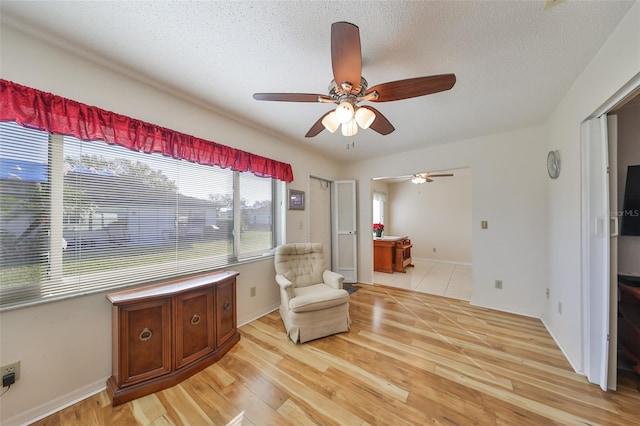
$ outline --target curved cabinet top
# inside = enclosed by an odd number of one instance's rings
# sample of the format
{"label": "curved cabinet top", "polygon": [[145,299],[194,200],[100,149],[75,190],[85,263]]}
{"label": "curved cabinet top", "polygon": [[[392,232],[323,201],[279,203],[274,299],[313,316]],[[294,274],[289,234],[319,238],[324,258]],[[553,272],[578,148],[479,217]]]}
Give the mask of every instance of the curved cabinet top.
{"label": "curved cabinet top", "polygon": [[240,274],[235,271],[218,271],[220,272],[209,273],[157,282],[152,284],[111,293],[106,296],[109,301],[114,305],[118,305],[127,303],[140,301],[142,299],[160,297],[169,297],[201,287],[210,286],[226,280],[230,278],[234,278]]}

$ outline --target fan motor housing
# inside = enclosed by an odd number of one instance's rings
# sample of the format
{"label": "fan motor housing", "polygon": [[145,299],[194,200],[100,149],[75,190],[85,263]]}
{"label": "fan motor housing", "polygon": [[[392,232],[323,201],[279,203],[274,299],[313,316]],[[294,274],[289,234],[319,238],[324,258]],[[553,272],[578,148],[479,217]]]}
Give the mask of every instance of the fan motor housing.
{"label": "fan motor housing", "polygon": [[349,95],[353,95],[357,97],[362,96],[365,94],[368,87],[368,83],[364,77],[361,77],[359,85],[355,86],[348,82],[344,82],[339,85],[333,79],[330,83],[328,88],[329,96],[334,97],[337,99],[342,96]]}

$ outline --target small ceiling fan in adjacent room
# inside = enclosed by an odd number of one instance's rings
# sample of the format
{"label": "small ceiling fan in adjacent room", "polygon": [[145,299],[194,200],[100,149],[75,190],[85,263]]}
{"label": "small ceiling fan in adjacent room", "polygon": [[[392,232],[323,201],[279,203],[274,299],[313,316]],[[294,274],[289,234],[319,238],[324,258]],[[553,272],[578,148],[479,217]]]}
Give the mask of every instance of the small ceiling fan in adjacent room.
{"label": "small ceiling fan in adjacent room", "polygon": [[252,96],[257,100],[272,101],[335,103],[337,107],[325,113],[307,132],[306,137],[314,137],[326,128],[333,133],[341,126],[343,136],[352,136],[356,134],[359,127],[363,129],[370,128],[382,135],[390,134],[396,129],[381,112],[371,106],[358,104],[365,101],[374,102],[387,102],[412,98],[449,90],[454,86],[456,79],[455,74],[446,74],[412,78],[379,84],[369,88],[368,83],[362,76],[362,60],[359,27],[347,22],[335,22],[331,28],[331,57],[334,80],[329,84],[328,95],[300,93],[256,93]]}
{"label": "small ceiling fan in adjacent room", "polygon": [[451,173],[433,173],[425,172],[423,173],[418,173],[410,175],[397,176],[377,177],[372,178],[372,180],[377,181],[383,181],[387,183],[398,183],[408,181],[410,180],[413,184],[432,183],[434,178],[445,177],[452,177],[455,175]]}
{"label": "small ceiling fan in adjacent room", "polygon": [[420,174],[415,174],[411,176],[411,182],[415,184],[421,184],[426,182],[430,183],[433,182],[433,178],[444,177],[451,177],[455,175],[449,173],[447,174],[438,174],[422,173],[418,173]]}

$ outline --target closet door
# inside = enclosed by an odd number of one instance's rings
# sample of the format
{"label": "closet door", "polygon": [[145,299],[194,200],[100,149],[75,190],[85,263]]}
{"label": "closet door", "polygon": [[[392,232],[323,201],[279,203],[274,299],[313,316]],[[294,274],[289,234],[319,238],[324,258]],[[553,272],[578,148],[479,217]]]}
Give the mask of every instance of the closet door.
{"label": "closet door", "polygon": [[332,190],[333,202],[332,208],[334,221],[333,226],[333,261],[334,271],[344,275],[346,283],[353,283],[357,282],[357,243],[356,198],[356,184],[355,180],[334,181]]}
{"label": "closet door", "polygon": [[585,372],[589,381],[599,385],[602,390],[607,390],[608,361],[609,353],[609,323],[610,239],[609,190],[607,128],[606,115],[582,123],[582,165],[583,219],[582,224],[584,241],[582,257],[583,281],[584,328],[584,354]]}

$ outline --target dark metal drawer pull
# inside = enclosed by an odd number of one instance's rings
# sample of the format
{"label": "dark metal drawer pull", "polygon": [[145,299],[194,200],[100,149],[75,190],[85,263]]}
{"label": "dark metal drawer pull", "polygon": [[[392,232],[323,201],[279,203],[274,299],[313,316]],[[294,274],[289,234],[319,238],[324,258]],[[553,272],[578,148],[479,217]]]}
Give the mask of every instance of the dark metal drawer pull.
{"label": "dark metal drawer pull", "polygon": [[144,328],[140,334],[139,333],[139,338],[141,341],[145,341],[150,340],[153,334],[152,331],[148,328]]}

